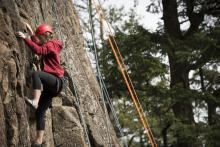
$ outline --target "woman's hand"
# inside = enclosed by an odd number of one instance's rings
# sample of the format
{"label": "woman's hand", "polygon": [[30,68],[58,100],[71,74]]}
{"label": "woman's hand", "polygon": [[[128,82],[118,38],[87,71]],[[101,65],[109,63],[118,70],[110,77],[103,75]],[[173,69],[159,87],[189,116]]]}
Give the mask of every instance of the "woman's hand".
{"label": "woman's hand", "polygon": [[22,38],[23,39],[28,37],[22,32],[20,31],[17,33],[18,37]]}
{"label": "woman's hand", "polygon": [[31,36],[35,35],[34,34],[34,33],[31,27],[27,22],[23,22],[26,26]]}

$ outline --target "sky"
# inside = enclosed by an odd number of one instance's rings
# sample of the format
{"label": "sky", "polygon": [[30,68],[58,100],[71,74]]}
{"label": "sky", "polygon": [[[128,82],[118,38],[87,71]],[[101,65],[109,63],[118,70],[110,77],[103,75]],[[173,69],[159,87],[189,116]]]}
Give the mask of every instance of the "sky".
{"label": "sky", "polygon": [[[162,13],[160,14],[152,14],[146,11],[146,6],[152,1],[150,0],[136,0],[136,4],[137,4],[135,8],[134,8],[134,2],[135,0],[99,0],[101,2],[102,6],[104,9],[108,9],[111,5],[112,6],[119,8],[122,6],[124,6],[125,11],[128,12],[132,7],[137,14],[139,18],[140,16],[139,23],[142,25],[147,29],[153,31],[155,31],[158,25],[157,23],[160,22],[162,22],[161,17],[162,17]],[[85,3],[81,3],[83,2],[80,0],[73,0],[74,5],[75,4],[79,4],[85,6]],[[98,3],[98,0],[95,0],[94,1]],[[84,15],[83,13],[82,15]],[[92,1],[93,3],[93,0]]]}
{"label": "sky", "polygon": [[[152,0],[137,0],[137,5],[135,9],[134,9],[135,11],[141,19],[139,20],[140,24],[142,24],[145,28],[154,31],[152,30],[156,30],[158,21],[162,22],[161,20],[162,14],[152,14],[146,11],[146,7],[150,2]],[[111,5],[118,7],[124,6],[125,10],[128,11],[129,11],[130,8],[133,8],[134,4],[134,0],[107,0],[103,3],[103,7],[106,8],[107,8]]]}

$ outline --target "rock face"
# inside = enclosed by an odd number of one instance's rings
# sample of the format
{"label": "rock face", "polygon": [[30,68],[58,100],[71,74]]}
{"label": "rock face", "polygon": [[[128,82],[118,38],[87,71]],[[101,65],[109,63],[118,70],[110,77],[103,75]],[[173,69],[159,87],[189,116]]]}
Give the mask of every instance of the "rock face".
{"label": "rock face", "polygon": [[[44,147],[53,147],[57,146],[68,147],[84,147],[88,146],[88,139],[86,136],[85,126],[87,128],[88,136],[92,147],[105,146],[119,146],[118,141],[108,116],[105,112],[103,104],[100,97],[100,90],[86,53],[83,48],[83,40],[77,15],[71,0],[0,0],[0,88],[0,139],[1,147],[29,147],[35,135],[35,123],[34,110],[25,105],[24,96],[31,97],[31,78],[33,54],[20,38],[15,35],[17,31],[28,31],[22,22],[24,21],[28,22],[34,28],[40,24],[45,22],[54,26],[56,32],[55,36],[63,40],[65,47],[62,52],[62,64],[66,71],[66,75],[69,79],[69,86],[66,92],[62,96],[54,98],[53,104],[52,108],[47,111],[46,118],[46,130]],[[78,98],[76,96],[73,84],[77,92]],[[82,120],[86,121],[83,126]]]}

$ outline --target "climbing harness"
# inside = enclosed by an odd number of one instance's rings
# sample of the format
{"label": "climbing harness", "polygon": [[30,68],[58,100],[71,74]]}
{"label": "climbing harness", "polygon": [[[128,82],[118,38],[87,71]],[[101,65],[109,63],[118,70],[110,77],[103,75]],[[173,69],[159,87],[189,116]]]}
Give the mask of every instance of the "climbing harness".
{"label": "climbing harness", "polygon": [[[109,31],[111,34],[111,36],[109,36],[108,40],[114,55],[121,71],[122,75],[127,87],[130,94],[135,105],[135,107],[138,112],[140,119],[145,129],[147,136],[149,139],[152,147],[157,147],[157,145],[152,132],[150,128],[146,117],[145,116],[143,109],[136,92],[134,88],[133,84],[125,66],[124,62],[122,57],[115,39],[113,34],[111,31],[109,24],[108,25]],[[100,10],[98,10],[98,7],[95,1],[96,0],[93,0],[93,2],[95,6],[96,10],[99,15],[101,22],[103,18],[106,22],[105,17],[105,16],[100,14],[100,12],[101,10],[103,14],[103,9],[102,9],[100,1],[98,0]],[[116,46],[116,50],[115,48]]]}

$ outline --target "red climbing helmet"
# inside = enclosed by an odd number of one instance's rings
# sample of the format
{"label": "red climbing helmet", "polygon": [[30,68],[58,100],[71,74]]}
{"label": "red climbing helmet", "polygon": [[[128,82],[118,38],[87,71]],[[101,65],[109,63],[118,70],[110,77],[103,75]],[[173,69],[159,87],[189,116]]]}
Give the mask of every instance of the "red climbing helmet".
{"label": "red climbing helmet", "polygon": [[35,35],[41,35],[47,32],[53,33],[53,30],[51,26],[47,24],[40,24],[42,25],[38,26],[35,33],[37,34]]}

